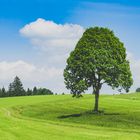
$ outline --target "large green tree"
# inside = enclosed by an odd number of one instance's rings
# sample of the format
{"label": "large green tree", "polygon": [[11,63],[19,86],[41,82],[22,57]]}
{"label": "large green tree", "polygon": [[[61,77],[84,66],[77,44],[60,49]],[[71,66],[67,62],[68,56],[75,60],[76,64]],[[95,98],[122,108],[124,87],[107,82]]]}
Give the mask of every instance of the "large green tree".
{"label": "large green tree", "polygon": [[132,77],[130,69],[129,62],[126,58],[126,50],[123,43],[114,35],[113,31],[112,31],[107,28],[97,27],[93,27],[95,28],[88,28],[84,33],[80,40],[78,42],[75,48],[71,53],[68,59],[67,58],[67,63],[66,67],[64,71],[64,76],[66,87],[71,90],[71,92],[74,96],[78,97],[90,87],[94,88],[93,89],[93,94],[95,94],[95,99],[94,112],[98,112],[98,105],[100,89],[101,89],[104,83],[105,83],[113,88],[113,89],[118,87],[119,91],[123,89],[128,93],[129,89],[133,83]]}

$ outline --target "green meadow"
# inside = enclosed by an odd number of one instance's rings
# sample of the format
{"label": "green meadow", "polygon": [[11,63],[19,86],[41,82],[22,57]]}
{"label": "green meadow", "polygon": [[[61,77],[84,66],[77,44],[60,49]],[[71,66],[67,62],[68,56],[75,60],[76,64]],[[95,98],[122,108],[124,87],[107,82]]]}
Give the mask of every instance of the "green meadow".
{"label": "green meadow", "polygon": [[102,113],[98,114],[93,114],[92,111],[94,104],[94,95],[85,95],[81,98],[72,98],[71,95],[57,95],[37,96],[2,98],[0,100],[0,140],[139,140],[140,138],[140,93],[132,93],[134,94],[110,95],[101,95],[100,98],[99,106]]}

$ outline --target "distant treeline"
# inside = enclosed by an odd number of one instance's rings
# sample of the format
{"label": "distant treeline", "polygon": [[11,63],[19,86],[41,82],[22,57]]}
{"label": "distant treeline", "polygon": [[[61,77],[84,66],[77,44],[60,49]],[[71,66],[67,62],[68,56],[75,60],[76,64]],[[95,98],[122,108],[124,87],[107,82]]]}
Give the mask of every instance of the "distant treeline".
{"label": "distant treeline", "polygon": [[8,90],[7,90],[3,87],[4,88],[0,89],[0,97],[7,97],[20,96],[24,96],[39,95],[53,95],[53,92],[51,90],[44,88],[40,88],[34,87],[33,89],[29,89],[29,87],[26,91],[23,87],[23,85],[20,79],[18,79],[20,78],[16,76],[13,82],[9,84]]}

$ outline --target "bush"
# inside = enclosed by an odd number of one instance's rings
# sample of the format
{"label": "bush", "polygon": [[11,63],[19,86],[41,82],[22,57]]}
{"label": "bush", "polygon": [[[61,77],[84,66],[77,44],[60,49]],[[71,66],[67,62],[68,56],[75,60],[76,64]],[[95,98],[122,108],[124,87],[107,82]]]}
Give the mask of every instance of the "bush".
{"label": "bush", "polygon": [[136,92],[140,92],[140,88],[138,88],[137,87]]}

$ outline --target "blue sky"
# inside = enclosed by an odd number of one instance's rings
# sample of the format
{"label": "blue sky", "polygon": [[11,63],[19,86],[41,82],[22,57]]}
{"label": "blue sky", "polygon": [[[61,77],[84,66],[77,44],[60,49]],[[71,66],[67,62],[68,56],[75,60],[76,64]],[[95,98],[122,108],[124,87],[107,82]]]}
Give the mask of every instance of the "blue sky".
{"label": "blue sky", "polygon": [[[77,30],[81,32],[86,28],[92,26],[100,26],[107,27],[113,30],[115,33],[124,43],[128,53],[128,58],[130,59],[134,80],[135,80],[134,85],[131,90],[135,90],[136,87],[140,86],[140,69],[140,58],[139,54],[140,50],[140,43],[139,39],[140,33],[140,1],[138,0],[133,1],[127,0],[58,0],[60,1],[52,0],[0,0],[0,70],[2,74],[0,77],[0,87],[6,86],[6,88],[16,74],[23,80],[25,87],[30,87],[37,86],[42,87],[44,86],[51,89],[56,92],[67,92],[63,83],[63,79],[62,72],[65,65],[65,61],[67,57],[69,52],[73,49],[77,39],[79,39],[81,34],[77,34]],[[73,33],[74,39],[67,40],[64,34],[67,33]],[[59,37],[54,35],[56,30],[60,27],[63,34],[57,34],[61,36],[61,38],[59,41]],[[115,92],[106,87],[101,91],[106,93],[108,92],[110,93]],[[68,30],[64,31],[66,22]],[[53,30],[54,28],[54,32],[49,30],[49,26]],[[34,26],[38,28],[37,32]],[[70,26],[71,23],[74,26]],[[27,24],[30,27],[26,27]],[[44,29],[47,32],[43,32]],[[32,35],[36,33],[36,36]],[[48,36],[51,34],[53,36]],[[46,25],[48,28],[45,28]],[[53,39],[57,38],[57,40]]]}

